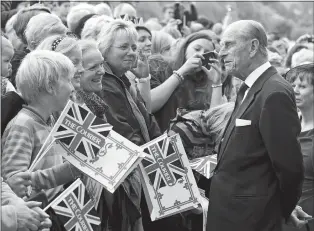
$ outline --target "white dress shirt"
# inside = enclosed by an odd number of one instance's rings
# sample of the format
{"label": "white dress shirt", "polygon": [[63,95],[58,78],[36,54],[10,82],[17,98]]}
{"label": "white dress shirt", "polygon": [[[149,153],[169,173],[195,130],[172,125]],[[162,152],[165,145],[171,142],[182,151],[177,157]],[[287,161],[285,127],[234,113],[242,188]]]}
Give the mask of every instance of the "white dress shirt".
{"label": "white dress shirt", "polygon": [[245,93],[242,102],[244,100],[248,92],[253,85],[260,76],[271,66],[270,62],[266,62],[257,68],[246,78],[245,83],[248,87],[248,88]]}

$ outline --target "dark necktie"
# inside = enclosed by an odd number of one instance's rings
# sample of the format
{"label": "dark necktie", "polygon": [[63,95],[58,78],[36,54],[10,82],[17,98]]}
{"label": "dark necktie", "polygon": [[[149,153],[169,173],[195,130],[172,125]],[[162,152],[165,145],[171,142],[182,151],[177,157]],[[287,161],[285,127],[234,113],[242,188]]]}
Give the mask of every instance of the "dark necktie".
{"label": "dark necktie", "polygon": [[223,136],[224,138],[225,134],[225,133],[227,129],[230,124],[230,123],[233,119],[233,118],[237,111],[239,107],[240,106],[243,99],[246,91],[249,87],[244,83],[246,82],[243,82],[240,87],[238,91],[236,100],[234,109],[225,128]]}
{"label": "dark necktie", "polygon": [[241,85],[237,94],[237,96],[235,104],[234,110],[232,114],[234,114],[238,109],[241,104],[241,101],[242,103],[246,90],[249,88],[245,83],[244,81]]}

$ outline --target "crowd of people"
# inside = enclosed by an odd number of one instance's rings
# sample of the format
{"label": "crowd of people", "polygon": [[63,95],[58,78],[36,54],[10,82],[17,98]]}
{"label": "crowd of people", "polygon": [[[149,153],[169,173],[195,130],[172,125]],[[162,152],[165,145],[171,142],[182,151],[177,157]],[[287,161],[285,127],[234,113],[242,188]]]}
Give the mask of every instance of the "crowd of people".
{"label": "crowd of people", "polygon": [[[17,2],[11,1],[1,1],[1,211],[1,225],[4,231],[27,230],[58,230],[58,225],[49,212],[43,212],[43,207],[53,200],[72,182],[85,174],[68,162],[52,147],[49,152],[31,172],[29,168],[42,148],[54,124],[69,100],[88,107],[96,116],[111,124],[114,130],[137,145],[142,145],[165,133],[179,133],[189,159],[217,154],[217,165],[210,180],[194,173],[200,188],[204,189],[209,200],[207,219],[207,231],[273,231],[314,230],[314,159],[313,145],[314,129],[314,36],[305,34],[294,42],[273,32],[267,32],[261,23],[251,20],[229,21],[229,10],[222,23],[211,22],[206,16],[198,15],[196,3],[191,3],[188,10],[178,3],[165,4],[162,19],[151,18],[145,21],[137,14],[136,7],[132,2],[121,2],[114,7],[108,2],[97,3],[68,1]],[[135,168],[113,194],[103,190],[97,212],[101,220],[100,231],[153,231],[157,230],[202,231],[202,216],[197,209],[171,216],[154,222],[150,220],[139,169]],[[206,60],[207,53],[213,55]]]}

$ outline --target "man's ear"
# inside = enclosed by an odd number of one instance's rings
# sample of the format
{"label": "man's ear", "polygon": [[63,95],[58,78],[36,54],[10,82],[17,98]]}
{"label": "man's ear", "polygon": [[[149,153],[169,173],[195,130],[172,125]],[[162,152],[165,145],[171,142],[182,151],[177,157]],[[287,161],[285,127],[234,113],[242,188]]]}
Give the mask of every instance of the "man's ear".
{"label": "man's ear", "polygon": [[256,54],[258,50],[260,45],[258,39],[252,39],[251,42],[250,53],[250,57],[254,57]]}

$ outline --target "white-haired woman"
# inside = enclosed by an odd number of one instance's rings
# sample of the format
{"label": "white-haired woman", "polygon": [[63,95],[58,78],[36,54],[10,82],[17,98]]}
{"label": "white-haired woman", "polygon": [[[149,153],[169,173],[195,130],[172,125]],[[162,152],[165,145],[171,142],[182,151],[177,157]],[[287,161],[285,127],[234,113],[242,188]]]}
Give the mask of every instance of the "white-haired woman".
{"label": "white-haired woman", "polygon": [[106,120],[106,112],[109,108],[101,98],[94,93],[100,92],[102,89],[102,79],[105,72],[103,64],[104,60],[98,48],[98,44],[93,40],[80,40],[79,45],[82,51],[83,63],[84,71],[81,77],[81,89],[77,93],[77,103],[84,104],[97,116],[101,118]]}
{"label": "white-haired woman", "polygon": [[75,74],[73,78],[72,79],[72,83],[76,91],[80,88],[80,80],[83,73],[84,69],[82,65],[82,52],[78,44],[78,40],[76,38],[68,36],[62,35],[54,35],[49,37],[48,37],[44,40],[42,42],[37,48],[37,50],[49,50],[58,52],[63,54],[71,60],[74,65],[75,69]]}
{"label": "white-haired woman", "polygon": [[80,3],[71,8],[67,16],[67,24],[70,31],[74,33],[77,28],[79,25],[79,21],[85,16],[91,14],[95,14],[94,6],[90,4],[84,3]]}
{"label": "white-haired woman", "polygon": [[[137,96],[136,92],[131,92],[130,83],[125,73],[133,68],[137,53],[137,31],[132,23],[121,19],[116,19],[104,26],[98,36],[99,48],[105,61],[104,65],[106,73],[103,78],[102,85],[102,89],[98,94],[110,108],[116,117],[108,118],[108,122],[113,125],[114,129],[119,133],[137,145],[141,145],[160,135],[158,126],[153,118],[147,111],[142,101]],[[120,210],[115,208],[112,210],[119,214],[113,217],[112,224],[115,230],[142,230],[142,225],[140,209],[141,191],[141,184],[139,176],[139,170],[137,169],[129,175],[128,179],[131,183],[132,188],[129,189],[135,193],[130,194],[121,189],[116,194],[117,200],[127,204],[126,208],[122,206]],[[128,198],[129,202],[122,198]]]}
{"label": "white-haired woman", "polygon": [[54,111],[62,111],[74,89],[71,82],[74,74],[74,67],[71,61],[65,56],[57,52],[38,50],[40,51],[34,51],[27,55],[22,62],[16,77],[17,88],[28,105],[24,105],[15,118],[10,121],[6,128],[2,137],[2,160],[1,164],[2,172],[2,176],[18,196],[23,197],[27,195],[27,188],[30,184],[33,187],[32,194],[37,193],[44,189],[49,202],[63,189],[62,185],[70,182],[80,175],[79,171],[67,162],[64,163],[61,155],[55,152],[54,148],[50,149],[43,159],[39,162],[31,173],[27,172],[29,167],[42,147],[51,130],[53,124],[51,116]]}
{"label": "white-haired woman", "polygon": [[81,33],[81,38],[84,39],[91,39],[96,40],[99,34],[102,27],[106,24],[113,20],[112,18],[106,15],[97,15],[91,18],[86,21]]}
{"label": "white-haired woman", "polygon": [[65,35],[68,29],[66,27],[58,16],[51,14],[45,13],[41,13],[37,15],[33,17],[32,17],[27,25],[25,32],[25,35],[28,47],[31,50],[35,50],[38,45],[46,38],[49,36],[54,35]]}
{"label": "white-haired woman", "polygon": [[[84,72],[81,78],[81,89],[77,93],[76,102],[80,104],[84,104],[98,117],[106,121],[112,117],[112,114],[109,107],[96,93],[102,91],[102,79],[105,72],[103,64],[104,60],[98,48],[98,44],[93,40],[80,40],[79,44],[82,51]],[[104,231],[108,230],[106,228],[111,221],[109,220],[112,215],[112,207],[114,199],[115,194],[112,194],[105,190],[103,190],[101,199],[97,211],[98,211],[102,221],[101,226]],[[125,185],[125,181],[123,184]]]}

